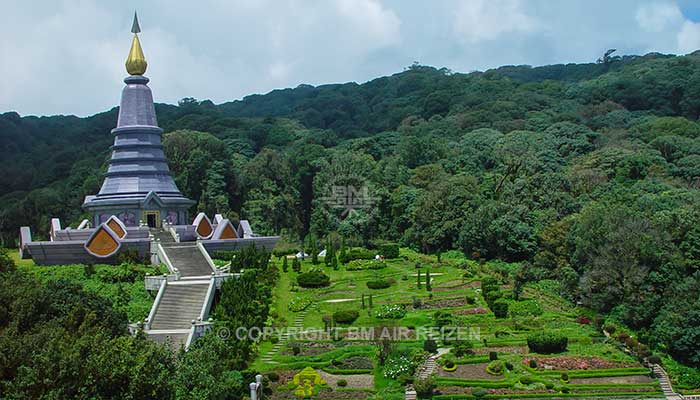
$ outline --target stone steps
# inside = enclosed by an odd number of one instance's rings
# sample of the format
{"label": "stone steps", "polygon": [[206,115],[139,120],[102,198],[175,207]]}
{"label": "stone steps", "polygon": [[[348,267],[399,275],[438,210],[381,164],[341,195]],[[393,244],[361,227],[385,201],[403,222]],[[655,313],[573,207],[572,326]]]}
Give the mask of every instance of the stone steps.
{"label": "stone steps", "polygon": [[197,245],[186,244],[184,245],[178,245],[164,246],[163,248],[167,256],[173,267],[179,271],[182,278],[196,276],[210,276],[213,271],[210,266],[207,260]]}
{"label": "stone steps", "polygon": [[209,286],[208,284],[194,283],[186,285],[168,285],[166,286],[159,304],[157,306],[153,321],[151,321],[150,329],[154,330],[165,329],[186,329],[191,327],[191,321],[199,318],[206,296]]}

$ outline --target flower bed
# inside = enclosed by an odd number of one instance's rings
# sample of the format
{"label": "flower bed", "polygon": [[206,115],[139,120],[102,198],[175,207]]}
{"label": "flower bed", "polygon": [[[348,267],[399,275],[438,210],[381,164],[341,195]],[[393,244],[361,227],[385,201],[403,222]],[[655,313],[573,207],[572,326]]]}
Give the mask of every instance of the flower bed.
{"label": "flower bed", "polygon": [[312,300],[308,298],[304,297],[295,297],[289,302],[288,307],[289,311],[295,312],[299,312],[304,310],[309,306],[312,304]]}
{"label": "flower bed", "polygon": [[552,369],[557,370],[577,370],[600,369],[622,368],[629,367],[635,367],[639,365],[635,363],[628,363],[611,361],[596,357],[579,357],[560,356],[556,357],[525,357],[522,361],[525,365],[529,365],[529,361],[532,359],[536,360],[538,370]]}
{"label": "flower bed", "polygon": [[473,308],[462,310],[460,310],[454,311],[454,314],[459,315],[471,315],[484,314],[488,314],[489,311],[486,308],[482,307],[475,307],[477,308]]}
{"label": "flower bed", "polygon": [[406,315],[406,311],[403,306],[399,305],[382,305],[376,310],[374,314],[376,318],[383,319],[401,319]]}

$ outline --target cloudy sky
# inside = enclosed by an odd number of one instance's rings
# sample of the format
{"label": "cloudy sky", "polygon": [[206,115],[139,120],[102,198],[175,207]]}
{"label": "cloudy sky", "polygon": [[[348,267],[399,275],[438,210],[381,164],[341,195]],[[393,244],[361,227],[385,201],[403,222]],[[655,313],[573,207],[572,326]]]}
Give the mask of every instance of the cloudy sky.
{"label": "cloudy sky", "polygon": [[0,33],[0,112],[14,110],[23,115],[72,114],[86,116],[117,106],[125,73],[124,62],[130,46],[130,30],[133,11],[137,8],[142,29],[141,40],[148,63],[148,72],[156,101],[172,103],[183,97],[212,100],[219,103],[304,83],[317,84],[368,80],[400,71],[414,61],[463,72],[515,64],[537,65],[595,61],[606,48],[617,48],[620,54],[642,54],[653,51],[683,55],[700,48],[700,1],[696,0],[259,0],[136,1],[62,0],[3,0]]}

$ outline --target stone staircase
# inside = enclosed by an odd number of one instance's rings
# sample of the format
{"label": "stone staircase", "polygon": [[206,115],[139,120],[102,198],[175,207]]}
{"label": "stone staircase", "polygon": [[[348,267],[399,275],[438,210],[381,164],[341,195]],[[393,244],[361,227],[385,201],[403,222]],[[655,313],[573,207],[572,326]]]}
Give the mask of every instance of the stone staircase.
{"label": "stone staircase", "polygon": [[173,267],[179,271],[181,278],[200,277],[210,277],[213,271],[207,260],[197,245],[189,243],[175,243],[171,244],[162,244],[162,247]]}
{"label": "stone staircase", "polygon": [[682,395],[675,392],[672,387],[670,380],[664,369],[658,364],[654,364],[652,368],[654,374],[659,380],[660,386],[664,395],[667,400],[679,400],[684,399]]}
{"label": "stone staircase", "polygon": [[209,288],[215,284],[212,268],[202,249],[195,244],[175,242],[169,232],[158,231],[153,233],[158,240],[164,254],[162,261],[177,270],[177,274],[173,274],[161,284],[159,294],[156,298],[144,330],[149,338],[157,342],[171,342],[177,350],[181,345],[187,347],[190,341],[203,333],[195,328],[194,320],[199,328],[208,325],[199,318],[206,318],[209,310],[204,308],[210,306],[212,293]]}
{"label": "stone staircase", "polygon": [[[276,364],[279,363],[273,360],[274,355],[279,353],[280,350],[286,345],[289,340],[290,334],[289,332],[285,332],[280,335],[278,342],[274,344],[272,348],[261,357],[261,361],[267,364]],[[305,310],[298,313],[293,322],[293,328],[295,333],[300,333],[303,329],[303,322],[307,312],[306,310]]]}
{"label": "stone staircase", "polygon": [[202,281],[179,281],[168,283],[164,291],[156,310],[155,316],[151,322],[150,329],[155,330],[187,329],[191,327],[192,321],[199,318],[210,283],[207,279]]}
{"label": "stone staircase", "polygon": [[437,353],[429,356],[421,367],[417,372],[416,377],[419,379],[425,379],[431,376],[435,372],[437,365],[436,360],[441,356],[449,352],[449,348],[439,348]]}

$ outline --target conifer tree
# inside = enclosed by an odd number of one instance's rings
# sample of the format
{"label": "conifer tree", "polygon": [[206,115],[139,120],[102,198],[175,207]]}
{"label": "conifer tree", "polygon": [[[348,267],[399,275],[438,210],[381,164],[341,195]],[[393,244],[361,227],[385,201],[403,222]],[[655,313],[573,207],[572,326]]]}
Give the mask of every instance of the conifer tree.
{"label": "conifer tree", "polygon": [[364,309],[365,307],[365,296],[364,292],[361,296],[361,308]]}
{"label": "conifer tree", "polygon": [[431,291],[432,291],[430,273],[428,269],[426,272],[426,291],[430,292]]}
{"label": "conifer tree", "polygon": [[421,271],[419,268],[417,271],[417,288],[420,289],[422,288],[421,281]]}
{"label": "conifer tree", "polygon": [[344,238],[341,238],[340,250],[339,254],[339,258],[338,258],[341,264],[347,264],[349,261]]}
{"label": "conifer tree", "polygon": [[282,268],[284,273],[288,272],[288,262],[287,257],[285,254],[283,257],[283,263]]}
{"label": "conifer tree", "polygon": [[369,296],[369,300],[368,302],[369,304],[369,308],[371,309],[373,306],[373,296],[370,292]]}

